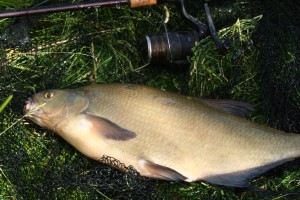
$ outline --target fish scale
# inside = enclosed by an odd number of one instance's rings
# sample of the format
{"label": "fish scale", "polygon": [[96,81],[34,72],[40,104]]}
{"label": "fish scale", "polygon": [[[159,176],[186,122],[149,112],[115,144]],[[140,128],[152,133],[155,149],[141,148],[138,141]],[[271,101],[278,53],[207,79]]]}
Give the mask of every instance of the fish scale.
{"label": "fish scale", "polygon": [[[258,125],[249,121],[218,110],[197,98],[184,96],[144,86],[121,84],[106,84],[101,85],[93,85],[71,90],[58,90],[48,91],[54,94],[53,99],[45,99],[45,92],[34,95],[32,102],[28,102],[24,109],[28,112],[32,111],[38,102],[46,104],[41,108],[45,113],[54,112],[59,109],[63,110],[62,104],[68,105],[71,97],[73,102],[82,102],[72,106],[71,114],[66,118],[61,117],[57,122],[55,132],[84,154],[98,160],[104,155],[114,157],[126,165],[132,165],[144,176],[169,180],[179,180],[192,181],[203,180],[215,184],[240,187],[248,186],[246,181],[276,166],[300,156],[300,136],[292,133],[287,133]],[[50,124],[38,117],[29,115],[29,119],[45,127],[53,130],[54,125]],[[234,108],[234,101],[229,107]],[[226,101],[218,105],[226,105]]]}

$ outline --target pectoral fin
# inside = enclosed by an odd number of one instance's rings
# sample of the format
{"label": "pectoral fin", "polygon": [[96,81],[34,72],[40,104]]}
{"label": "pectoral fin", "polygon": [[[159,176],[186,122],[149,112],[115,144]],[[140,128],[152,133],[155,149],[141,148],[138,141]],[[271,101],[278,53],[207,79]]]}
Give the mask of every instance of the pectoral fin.
{"label": "pectoral fin", "polygon": [[147,176],[149,177],[166,180],[173,181],[179,181],[186,180],[187,178],[181,174],[174,170],[170,168],[156,164],[146,160],[140,160],[139,163],[141,168],[147,173],[148,173]]}
{"label": "pectoral fin", "polygon": [[124,141],[135,138],[136,137],[136,133],[133,132],[123,128],[112,122],[107,119],[97,116],[90,114],[85,114],[86,118],[91,124],[92,125],[91,129],[93,132],[101,134],[104,137],[108,139],[119,140]]}

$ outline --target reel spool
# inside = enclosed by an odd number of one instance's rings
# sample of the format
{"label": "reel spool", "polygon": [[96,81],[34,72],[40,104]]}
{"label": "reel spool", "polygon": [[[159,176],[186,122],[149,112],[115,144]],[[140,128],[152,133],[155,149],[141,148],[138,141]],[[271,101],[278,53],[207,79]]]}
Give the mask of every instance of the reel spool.
{"label": "reel spool", "polygon": [[145,37],[146,41],[143,48],[148,50],[145,56],[148,63],[156,65],[160,64],[175,67],[184,65],[188,65],[187,57],[192,54],[192,49],[195,45],[195,43],[199,41],[205,37],[210,33],[220,51],[229,48],[224,46],[218,37],[213,23],[209,9],[207,4],[204,5],[206,15],[208,23],[208,25],[201,22],[186,12],[184,5],[184,0],[177,0],[181,5],[183,16],[195,25],[198,29],[198,31],[186,32],[168,32],[165,27],[165,33],[158,35],[146,35]]}
{"label": "reel spool", "polygon": [[161,64],[168,65],[172,64],[179,65],[184,65],[188,64],[187,56],[191,55],[192,51],[191,51],[197,41],[199,41],[199,34],[195,31],[191,32],[169,32],[159,35],[146,35],[146,43],[148,52],[147,57],[147,61],[152,64]]}

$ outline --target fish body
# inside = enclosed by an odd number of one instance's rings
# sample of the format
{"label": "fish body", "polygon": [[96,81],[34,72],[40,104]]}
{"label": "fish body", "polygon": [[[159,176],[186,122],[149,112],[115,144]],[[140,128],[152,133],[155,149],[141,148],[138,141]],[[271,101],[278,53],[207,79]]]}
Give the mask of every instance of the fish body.
{"label": "fish body", "polygon": [[144,86],[125,84],[106,84],[101,85],[92,85],[76,89],[62,90],[50,90],[36,94],[26,102],[24,109],[29,119],[44,127],[51,129],[85,155],[98,161],[105,155],[115,158],[127,166],[132,165],[141,175],[154,178],[177,181],[181,180],[191,182],[200,180],[220,185],[243,187],[248,185],[247,180],[283,163],[300,156],[300,135],[288,133],[258,125],[247,120],[221,111],[212,107],[210,103],[197,98],[185,96]]}

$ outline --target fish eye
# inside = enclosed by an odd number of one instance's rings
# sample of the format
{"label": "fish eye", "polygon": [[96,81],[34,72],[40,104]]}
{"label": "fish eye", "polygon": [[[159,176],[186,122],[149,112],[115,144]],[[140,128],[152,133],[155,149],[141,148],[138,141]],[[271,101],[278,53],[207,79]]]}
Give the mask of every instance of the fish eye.
{"label": "fish eye", "polygon": [[49,99],[53,97],[54,96],[54,92],[46,92],[44,96],[45,96],[45,98]]}

